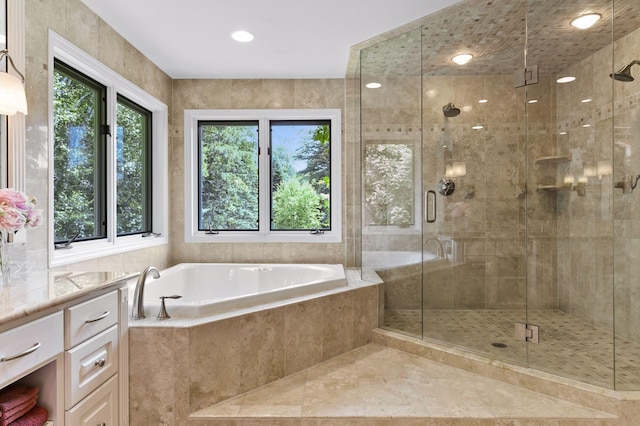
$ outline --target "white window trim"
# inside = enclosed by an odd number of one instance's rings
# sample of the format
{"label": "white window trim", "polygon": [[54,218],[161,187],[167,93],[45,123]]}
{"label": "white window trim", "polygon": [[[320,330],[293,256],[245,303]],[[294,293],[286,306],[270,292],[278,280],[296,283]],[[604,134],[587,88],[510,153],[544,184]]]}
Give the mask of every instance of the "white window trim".
{"label": "white window trim", "polygon": [[[168,244],[168,106],[163,103],[54,32],[49,29],[49,85],[48,89],[49,115],[49,207],[48,211],[49,235],[49,267],[55,267],[135,250]],[[58,59],[106,86],[108,101],[107,121],[112,129],[116,129],[115,116],[115,109],[118,93],[152,112],[152,161],[153,203],[152,212],[153,232],[161,235],[146,237],[135,235],[117,237],[116,198],[115,148],[115,139],[107,137],[107,148],[110,153],[107,160],[107,238],[99,240],[75,242],[70,249],[54,250],[54,186],[53,182],[54,170],[53,77],[54,67],[54,58]]]}
{"label": "white window trim", "polygon": [[[185,217],[185,243],[246,242],[317,243],[335,243],[342,242],[342,190],[341,143],[341,109],[304,109],[210,110],[185,109],[184,115]],[[331,231],[313,235],[308,231],[269,231],[269,208],[260,208],[260,224],[263,229],[259,231],[222,231],[214,235],[199,230],[197,217],[198,207],[198,121],[215,121],[218,120],[260,120],[260,140],[268,140],[268,125],[264,125],[270,120],[331,120]],[[267,206],[270,193],[269,182],[261,176],[260,183],[260,206]],[[261,170],[269,170],[269,159],[267,155],[261,155],[259,159]]]}

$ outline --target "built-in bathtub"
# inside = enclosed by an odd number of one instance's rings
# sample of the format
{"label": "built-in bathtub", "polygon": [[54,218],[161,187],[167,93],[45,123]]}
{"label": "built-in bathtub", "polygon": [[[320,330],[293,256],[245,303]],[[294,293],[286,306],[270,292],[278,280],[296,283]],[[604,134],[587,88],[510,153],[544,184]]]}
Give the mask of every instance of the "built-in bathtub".
{"label": "built-in bathtub", "polygon": [[[129,341],[130,424],[186,424],[190,413],[295,373],[372,341],[372,331],[378,326],[378,300],[380,280],[362,281],[359,269],[345,269],[340,265],[229,264],[182,264],[160,271],[162,278],[155,280],[150,277],[145,286],[146,319],[129,321],[128,337]],[[168,320],[156,320],[159,296],[183,295],[179,300],[167,299]],[[131,293],[135,284],[134,280],[130,285]]]}
{"label": "built-in bathtub", "polygon": [[[363,251],[362,256],[362,262],[363,268],[373,270],[384,283],[384,308],[393,310],[397,309],[408,310],[421,309],[423,290],[423,276],[427,273],[431,284],[451,281],[448,277],[455,263],[447,256],[429,252],[425,250],[424,252],[415,251]],[[432,297],[426,302],[431,304]]]}
{"label": "built-in bathtub", "polygon": [[[147,316],[156,315],[160,309],[160,297],[178,295],[180,299],[170,299],[165,302],[172,318],[199,318],[246,309],[316,294],[348,286],[343,265],[327,264],[217,264],[185,263],[176,265],[161,272],[160,278],[147,277],[143,299]],[[130,285],[130,294],[129,301],[133,300],[134,287]]]}
{"label": "built-in bathtub", "polygon": [[364,251],[362,254],[362,262],[363,266],[377,271],[383,271],[413,265],[418,265],[422,262],[428,262],[433,266],[447,260],[446,259],[433,253],[426,251],[422,252],[414,251]]}

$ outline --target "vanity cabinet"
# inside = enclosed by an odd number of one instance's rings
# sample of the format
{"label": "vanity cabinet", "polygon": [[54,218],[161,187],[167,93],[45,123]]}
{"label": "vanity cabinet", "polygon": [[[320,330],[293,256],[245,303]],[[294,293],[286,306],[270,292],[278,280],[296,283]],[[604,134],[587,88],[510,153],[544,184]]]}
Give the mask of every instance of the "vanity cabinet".
{"label": "vanity cabinet", "polygon": [[127,333],[127,305],[128,289],[120,286],[107,293],[96,296],[89,295],[61,305],[56,311],[0,333],[0,389],[15,383],[36,386],[40,389],[38,403],[50,412],[50,420],[46,425],[57,426],[61,425],[76,426],[85,425],[128,426],[128,399],[127,363],[128,351],[126,339]]}
{"label": "vanity cabinet", "polygon": [[89,419],[95,425],[114,425],[114,419],[117,419],[118,407],[117,388],[109,393],[109,397],[105,398],[104,392],[97,392],[97,388],[109,381],[117,384],[118,360],[118,292],[114,291],[104,295],[65,309],[65,423],[69,425],[78,425],[79,419]]}
{"label": "vanity cabinet", "polygon": [[62,352],[63,346],[63,318],[62,313],[58,312],[9,330],[0,334],[0,374],[1,380],[0,387],[7,385],[49,362]]}

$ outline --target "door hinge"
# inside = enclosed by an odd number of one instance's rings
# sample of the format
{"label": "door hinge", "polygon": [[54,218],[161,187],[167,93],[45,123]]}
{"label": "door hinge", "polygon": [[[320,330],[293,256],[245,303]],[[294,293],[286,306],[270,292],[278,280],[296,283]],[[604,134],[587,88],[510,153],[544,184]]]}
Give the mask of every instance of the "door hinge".
{"label": "door hinge", "polygon": [[528,85],[537,84],[538,82],[538,66],[536,65],[516,70],[514,73],[515,77],[515,88],[520,87]]}
{"label": "door hinge", "polygon": [[539,326],[530,324],[522,323],[515,323],[515,339],[519,341],[525,341],[535,343],[539,343],[540,341]]}

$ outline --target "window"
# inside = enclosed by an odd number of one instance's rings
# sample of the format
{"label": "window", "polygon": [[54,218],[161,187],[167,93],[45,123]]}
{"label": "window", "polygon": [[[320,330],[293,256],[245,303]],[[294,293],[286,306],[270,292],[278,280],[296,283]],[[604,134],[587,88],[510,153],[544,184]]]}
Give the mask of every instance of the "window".
{"label": "window", "polygon": [[50,189],[52,210],[50,214],[50,267],[166,243],[167,225],[167,108],[168,107],[50,31],[53,56],[51,57],[52,149]]}
{"label": "window", "polygon": [[285,242],[341,242],[341,179],[340,110],[185,110],[185,161],[186,241],[198,242],[262,241]]}

